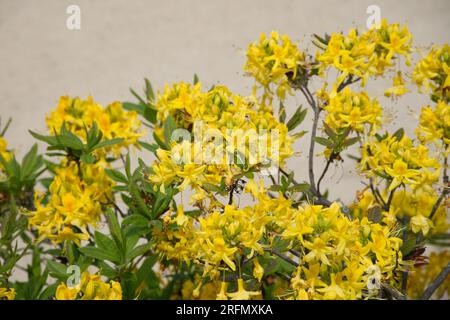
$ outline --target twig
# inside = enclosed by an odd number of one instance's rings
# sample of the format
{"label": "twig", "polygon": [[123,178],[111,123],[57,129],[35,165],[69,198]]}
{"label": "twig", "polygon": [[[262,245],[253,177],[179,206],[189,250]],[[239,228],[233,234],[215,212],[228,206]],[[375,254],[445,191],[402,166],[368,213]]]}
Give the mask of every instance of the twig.
{"label": "twig", "polygon": [[431,221],[433,217],[439,208],[446,195],[449,191],[449,189],[445,187],[444,188],[440,196],[436,201],[429,216],[429,218]]}
{"label": "twig", "polygon": [[320,189],[320,185],[323,179],[329,168],[329,167],[333,160],[333,158],[331,155],[327,161],[326,165],[317,183],[317,190],[318,194],[321,194]]}
{"label": "twig", "polygon": [[298,263],[286,256],[275,250],[270,248],[271,249],[265,249],[265,251],[269,252],[273,254],[274,254],[290,264],[296,267],[300,266],[299,265]]}
{"label": "twig", "polygon": [[320,112],[318,109],[314,109],[314,117],[312,129],[311,134],[310,144],[309,151],[309,163],[308,167],[310,184],[311,190],[313,194],[319,197],[321,197],[320,196],[317,191],[315,186],[314,165],[314,157],[315,137],[316,137],[319,118]]}
{"label": "twig", "polygon": [[386,204],[385,211],[389,211],[390,209],[391,204],[393,199],[394,194],[397,188],[394,188],[390,193],[388,200]]}
{"label": "twig", "polygon": [[422,300],[429,300],[433,294],[445,280],[450,273],[450,263],[447,264],[447,265],[440,273],[433,282],[429,285],[425,291],[422,296]]}
{"label": "twig", "polygon": [[235,187],[235,183],[233,183],[230,190],[229,195],[228,205],[232,205],[233,203],[233,195]]}

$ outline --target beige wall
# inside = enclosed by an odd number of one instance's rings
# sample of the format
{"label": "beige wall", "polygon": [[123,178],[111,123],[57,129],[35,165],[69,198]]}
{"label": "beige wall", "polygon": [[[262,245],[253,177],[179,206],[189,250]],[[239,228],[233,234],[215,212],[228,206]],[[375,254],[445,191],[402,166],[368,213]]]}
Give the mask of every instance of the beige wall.
{"label": "beige wall", "polygon": [[[101,103],[130,99],[128,87],[141,87],[143,76],[149,77],[157,88],[168,82],[191,79],[195,71],[208,86],[218,81],[241,93],[248,93],[252,80],[242,76],[242,66],[245,58],[243,51],[248,43],[258,38],[261,31],[268,32],[273,29],[286,33],[296,40],[308,40],[310,34],[347,30],[354,25],[364,26],[367,18],[366,9],[369,4],[380,5],[382,16],[392,21],[407,22],[417,44],[424,45],[448,42],[450,4],[449,0],[413,1],[360,1],[354,0],[302,1],[298,0],[268,1],[246,0],[242,1],[206,0],[201,1],[85,0],[0,0],[0,115],[4,119],[10,116],[15,120],[7,135],[10,144],[21,155],[33,142],[26,129],[45,130],[44,117],[55,105],[59,96],[66,94],[84,96],[91,94]],[[417,111],[426,101],[425,97],[415,94],[395,102],[381,98],[389,113],[398,116],[392,126],[404,126],[411,130],[415,123],[408,110]],[[328,182],[339,187],[332,190],[332,195],[347,200],[353,198],[359,179],[351,174],[352,164],[348,161],[332,170]],[[82,30],[72,32],[66,28],[66,7],[70,4],[79,4],[82,14]],[[289,163],[299,178],[306,177],[306,138],[296,144],[303,154]],[[382,81],[368,88],[373,96],[382,97]],[[297,98],[293,103],[301,103],[303,99]]]}

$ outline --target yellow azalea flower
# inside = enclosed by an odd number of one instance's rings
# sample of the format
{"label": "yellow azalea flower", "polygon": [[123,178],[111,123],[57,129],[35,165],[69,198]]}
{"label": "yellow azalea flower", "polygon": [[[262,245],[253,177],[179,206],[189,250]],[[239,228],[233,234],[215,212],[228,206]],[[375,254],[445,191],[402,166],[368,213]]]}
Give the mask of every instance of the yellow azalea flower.
{"label": "yellow azalea flower", "polygon": [[212,261],[222,260],[230,267],[232,271],[236,271],[236,266],[232,259],[229,257],[232,256],[237,250],[237,248],[229,248],[225,243],[223,239],[224,238],[215,238],[212,243],[209,239],[206,240],[208,245],[209,246],[213,256]]}
{"label": "yellow azalea flower", "polygon": [[258,260],[258,259],[255,258],[254,262],[253,275],[258,281],[262,281],[261,280],[264,274],[264,269],[260,264]]}
{"label": "yellow azalea flower", "polygon": [[277,32],[273,31],[269,37],[262,33],[258,42],[253,43],[248,46],[247,55],[247,60],[244,66],[244,71],[264,87],[265,93],[269,98],[272,94],[271,84],[276,87],[276,94],[280,99],[284,99],[287,93],[291,93],[289,81],[295,81],[299,66],[305,63],[305,54],[299,51],[298,49],[286,35],[280,36]]}
{"label": "yellow azalea flower", "polygon": [[323,288],[317,289],[317,291],[322,293],[324,294],[323,298],[328,300],[343,299],[347,296],[346,295],[342,287],[341,286],[342,280],[342,276],[340,275],[332,274],[330,275],[331,279],[331,283]]}
{"label": "yellow azalea flower", "polygon": [[330,265],[330,263],[327,257],[327,254],[331,253],[331,250],[323,240],[319,238],[316,238],[312,243],[308,242],[305,242],[305,247],[311,250],[310,251],[305,257],[304,257],[306,261],[310,262],[313,261],[320,261],[326,265]]}
{"label": "yellow azalea flower", "polygon": [[325,69],[332,66],[341,72],[337,82],[334,85],[333,91],[336,91],[337,87],[347,76],[358,77],[362,78],[363,86],[369,76],[380,76],[387,70],[393,67],[392,58],[397,55],[405,56],[407,64],[409,64],[409,55],[411,51],[412,37],[405,25],[402,29],[399,24],[388,24],[384,18],[379,28],[373,28],[363,33],[358,34],[355,29],[351,29],[347,35],[339,33],[333,33],[330,37],[324,51],[317,53],[316,58],[320,62],[319,71],[323,75]]}
{"label": "yellow azalea flower", "polygon": [[429,106],[422,108],[421,112],[419,125],[416,131],[417,136],[422,143],[431,142],[440,142],[444,145],[450,145],[450,107],[447,102],[439,101],[434,109]]}
{"label": "yellow azalea flower", "polygon": [[442,47],[434,46],[430,49],[429,53],[420,61],[416,65],[412,75],[412,79],[416,83],[420,90],[425,89],[426,93],[431,91],[432,96],[437,100],[440,100],[448,103],[449,99],[450,75],[450,46],[445,43]]}
{"label": "yellow azalea flower", "polygon": [[47,116],[46,121],[50,134],[60,133],[59,132],[63,123],[68,130],[78,136],[82,141],[86,142],[88,130],[92,127],[94,122],[98,124],[98,129],[102,131],[104,140],[116,138],[123,138],[123,142],[104,148],[99,149],[95,152],[102,158],[109,153],[116,157],[120,154],[120,150],[131,145],[140,148],[137,140],[145,134],[141,129],[141,124],[135,111],[125,111],[120,102],[114,102],[105,108],[96,102],[90,96],[87,100],[83,100],[77,97],[73,98],[66,96],[60,98],[56,109]]}
{"label": "yellow azalea flower", "polygon": [[75,300],[78,294],[79,290],[79,288],[75,287],[67,287],[66,284],[62,283],[56,288],[55,298],[58,300]]}
{"label": "yellow azalea flower", "polygon": [[87,272],[83,272],[80,284],[74,287],[67,287],[63,282],[57,287],[55,298],[58,300],[74,300],[78,299],[83,300],[122,300],[122,289],[119,283],[115,281],[110,281],[110,283],[106,283],[102,281],[99,275],[91,275]]}
{"label": "yellow azalea flower", "polygon": [[183,206],[181,205],[179,205],[177,209],[177,215],[175,219],[177,224],[181,226],[182,226],[187,223],[188,219],[188,218],[184,213]]}
{"label": "yellow azalea flower", "polygon": [[8,300],[14,300],[16,295],[15,289],[13,288],[4,288],[0,287],[0,300],[7,298],[5,299]]}
{"label": "yellow azalea flower", "polygon": [[[327,112],[325,123],[331,128],[335,130],[343,128],[349,128],[361,133],[374,133],[381,123],[381,108],[379,104],[376,100],[370,100],[368,94],[364,92],[358,93],[354,93],[348,87],[336,94],[331,94],[328,103],[324,108]],[[365,129],[367,126],[368,130]]]}
{"label": "yellow azalea flower", "polygon": [[43,196],[36,192],[34,204],[37,210],[27,212],[29,225],[37,230],[39,234],[38,240],[41,241],[46,238],[50,239],[55,244],[70,240],[79,245],[81,240],[89,240],[89,235],[86,229],[90,226],[95,227],[100,219],[102,213],[101,202],[106,202],[112,198],[112,182],[105,173],[102,163],[88,164],[82,163],[79,165],[74,161],[63,160],[60,165],[56,170],[56,174],[49,188],[49,196],[48,203],[42,204]]}
{"label": "yellow azalea flower", "polygon": [[217,295],[216,300],[228,300],[227,291],[228,283],[222,281],[221,284],[220,291]]}
{"label": "yellow azalea flower", "polygon": [[249,291],[245,290],[244,286],[244,282],[242,278],[237,279],[238,287],[238,291],[231,293],[227,293],[228,297],[229,297],[233,300],[250,300],[252,297],[260,295],[262,293],[259,291]]}
{"label": "yellow azalea flower", "polygon": [[415,170],[408,169],[408,165],[404,162],[399,159],[394,162],[394,163],[392,168],[387,167],[385,170],[393,179],[389,187],[389,191],[391,191],[396,188],[405,181],[407,181],[408,178],[412,178],[418,176],[418,172]]}
{"label": "yellow azalea flower", "polygon": [[429,219],[420,214],[417,215],[411,218],[411,228],[414,233],[417,233],[421,231],[423,235],[427,235],[430,229],[430,225],[431,223]]}
{"label": "yellow azalea flower", "polygon": [[[0,137],[0,154],[3,158],[5,161],[9,161],[11,157],[11,153],[7,150],[7,142],[1,135]],[[0,169],[2,168],[2,164],[0,162]]]}

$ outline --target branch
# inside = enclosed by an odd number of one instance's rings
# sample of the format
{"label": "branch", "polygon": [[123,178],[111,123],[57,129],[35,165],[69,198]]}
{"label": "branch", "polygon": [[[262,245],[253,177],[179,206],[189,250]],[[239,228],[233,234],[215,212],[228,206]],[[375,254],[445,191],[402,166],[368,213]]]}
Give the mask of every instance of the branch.
{"label": "branch", "polygon": [[446,196],[450,189],[449,189],[446,187],[444,187],[440,196],[436,201],[428,218],[431,220],[439,208],[442,202]]}
{"label": "branch", "polygon": [[279,257],[290,264],[296,267],[300,266],[299,265],[298,263],[288,257],[273,249],[265,249],[265,251],[269,252]]}
{"label": "branch", "polygon": [[390,192],[388,200],[386,204],[385,211],[389,211],[390,209],[391,204],[393,199],[394,194],[397,188],[395,188]]}
{"label": "branch", "polygon": [[314,116],[313,125],[311,133],[310,145],[309,150],[309,162],[308,166],[310,185],[312,193],[317,196],[320,197],[320,195],[317,191],[315,186],[314,167],[314,157],[315,137],[316,137],[319,118],[320,111],[318,109],[314,109]]}
{"label": "branch", "polygon": [[318,181],[317,186],[317,190],[318,194],[321,194],[320,189],[320,185],[325,175],[328,170],[330,165],[333,160],[333,158],[330,154],[330,158],[327,161],[326,165]]}
{"label": "branch", "polygon": [[431,283],[425,291],[422,296],[422,300],[429,300],[433,294],[445,280],[450,273],[450,263],[448,263],[446,267],[442,270],[435,280]]}

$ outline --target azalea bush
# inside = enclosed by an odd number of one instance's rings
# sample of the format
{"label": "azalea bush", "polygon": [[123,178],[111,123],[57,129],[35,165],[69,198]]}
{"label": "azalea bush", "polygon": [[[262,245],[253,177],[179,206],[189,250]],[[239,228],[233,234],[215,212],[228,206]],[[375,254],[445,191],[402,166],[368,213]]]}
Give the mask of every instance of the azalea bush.
{"label": "azalea bush", "polygon": [[[352,29],[348,32],[321,36],[313,34],[311,43],[296,43],[287,36],[273,32],[248,45],[244,73],[255,80],[251,95],[243,96],[222,85],[206,86],[195,76],[193,81],[168,84],[156,92],[148,79],[142,93],[131,90],[136,102],[115,102],[103,107],[92,99],[64,96],[45,118],[48,133],[30,132],[32,137],[46,147],[45,153],[35,145],[19,160],[6,143],[8,122],[0,130],[0,299],[413,299],[446,298],[450,292],[448,201],[449,188],[448,161],[450,138],[450,48],[448,44],[417,49],[406,26],[384,22],[368,31]],[[429,103],[421,108],[414,134],[408,136],[402,128],[387,130],[384,104],[367,90],[367,83],[390,79],[392,86],[385,88],[385,95],[393,99],[417,90],[428,98]],[[347,204],[329,195],[339,184],[323,185],[330,169],[343,161],[351,162],[364,187],[355,186],[356,199]],[[308,158],[308,168],[289,167],[288,159]]]}

